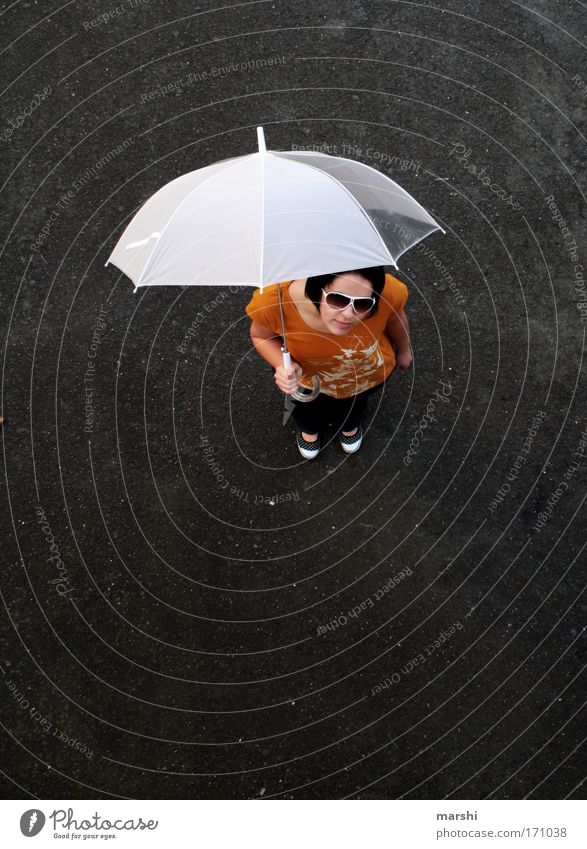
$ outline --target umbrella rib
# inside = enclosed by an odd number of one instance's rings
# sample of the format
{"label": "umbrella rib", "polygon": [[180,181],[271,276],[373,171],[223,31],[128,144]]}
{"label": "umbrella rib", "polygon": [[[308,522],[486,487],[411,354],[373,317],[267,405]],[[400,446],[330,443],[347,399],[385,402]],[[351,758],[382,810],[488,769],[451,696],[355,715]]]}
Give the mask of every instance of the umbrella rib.
{"label": "umbrella rib", "polygon": [[264,247],[265,229],[264,225],[265,203],[265,153],[261,152],[262,159],[261,166],[262,171],[261,176],[261,222],[260,245],[260,264],[259,285],[262,292],[263,287],[264,259]]}

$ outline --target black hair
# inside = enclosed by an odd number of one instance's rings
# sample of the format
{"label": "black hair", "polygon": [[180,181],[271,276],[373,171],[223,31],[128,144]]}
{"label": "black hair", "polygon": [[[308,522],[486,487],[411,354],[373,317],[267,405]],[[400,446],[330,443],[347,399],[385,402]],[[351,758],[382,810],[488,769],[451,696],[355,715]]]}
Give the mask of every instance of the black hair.
{"label": "black hair", "polygon": [[322,289],[327,287],[335,278],[353,273],[360,275],[369,281],[372,285],[373,295],[375,299],[375,304],[369,314],[371,316],[375,314],[377,310],[380,295],[383,290],[385,283],[385,271],[383,266],[355,269],[351,271],[343,271],[333,274],[326,274],[310,277],[308,277],[305,286],[305,294],[314,304],[319,312],[322,295]]}

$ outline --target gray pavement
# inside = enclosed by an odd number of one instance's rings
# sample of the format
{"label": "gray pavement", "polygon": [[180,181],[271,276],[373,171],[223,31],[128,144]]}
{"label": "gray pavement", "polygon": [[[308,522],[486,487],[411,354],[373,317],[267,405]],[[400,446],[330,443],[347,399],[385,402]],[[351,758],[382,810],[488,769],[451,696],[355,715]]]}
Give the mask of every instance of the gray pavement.
{"label": "gray pavement", "polygon": [[[256,2],[232,5],[186,2],[59,3],[2,4],[2,386],[3,648],[0,668],[5,732],[2,789],[5,798],[584,799],[585,523],[586,410],[583,362],[587,308],[585,284],[585,14],[579,2],[356,3]],[[253,290],[154,288],[134,293],[129,280],[104,263],[130,216],[160,186],[182,173],[256,149],[256,125],[263,124],[270,149],[317,147],[380,168],[414,195],[446,229],[404,255],[397,275],[407,283],[414,366],[371,400],[366,440],[357,456],[344,456],[334,433],[317,461],[302,463],[269,367],[251,349],[245,307]]]}

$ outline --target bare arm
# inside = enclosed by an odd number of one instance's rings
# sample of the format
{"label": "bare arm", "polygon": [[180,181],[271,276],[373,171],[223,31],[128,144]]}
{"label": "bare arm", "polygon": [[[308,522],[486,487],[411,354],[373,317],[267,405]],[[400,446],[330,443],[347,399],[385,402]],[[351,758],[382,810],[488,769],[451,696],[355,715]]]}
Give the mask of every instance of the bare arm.
{"label": "bare arm", "polygon": [[281,349],[283,343],[283,339],[268,328],[253,320],[251,324],[250,333],[253,344],[259,354],[271,365],[276,368],[283,363]]}
{"label": "bare arm", "polygon": [[393,312],[390,317],[385,327],[385,331],[396,351],[396,359],[398,370],[402,372],[407,370],[412,362],[413,357],[411,352],[409,332],[409,322],[403,309],[398,312]]}
{"label": "bare arm", "polygon": [[285,371],[283,364],[283,355],[281,350],[283,338],[264,326],[253,320],[250,329],[250,333],[253,344],[258,353],[275,369],[275,381],[280,390],[288,394],[295,391],[303,372],[301,366],[292,358],[290,370]]}

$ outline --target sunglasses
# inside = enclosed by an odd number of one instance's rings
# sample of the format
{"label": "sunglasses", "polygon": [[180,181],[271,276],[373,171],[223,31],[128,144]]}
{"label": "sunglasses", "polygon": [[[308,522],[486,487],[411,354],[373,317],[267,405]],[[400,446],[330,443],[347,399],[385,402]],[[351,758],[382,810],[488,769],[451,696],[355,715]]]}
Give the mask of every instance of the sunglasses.
{"label": "sunglasses", "polygon": [[351,305],[355,314],[360,315],[370,311],[375,305],[375,298],[362,296],[358,297],[349,296],[343,293],[332,291],[327,291],[322,289],[326,304],[332,308],[341,311]]}

